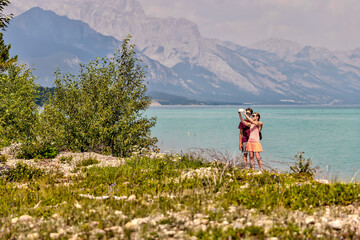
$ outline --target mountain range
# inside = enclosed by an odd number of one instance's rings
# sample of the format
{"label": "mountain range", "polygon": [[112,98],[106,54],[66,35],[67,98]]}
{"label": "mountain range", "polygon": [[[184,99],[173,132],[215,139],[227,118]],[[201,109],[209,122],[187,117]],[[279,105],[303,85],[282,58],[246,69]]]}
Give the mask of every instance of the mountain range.
{"label": "mountain range", "polygon": [[50,86],[53,80],[52,74],[56,65],[62,71],[75,71],[79,63],[86,63],[92,58],[105,56],[110,54],[121,45],[121,41],[130,33],[136,45],[138,53],[148,67],[149,91],[179,96],[200,101],[235,102],[273,104],[285,103],[340,104],[360,104],[360,48],[351,51],[333,52],[326,49],[300,45],[290,41],[272,38],[247,46],[202,37],[196,24],[186,19],[148,17],[137,0],[61,0],[13,0],[8,10],[16,15],[5,34],[4,39],[12,44],[11,53],[18,54],[20,60],[34,65],[38,69],[36,73],[39,77],[39,82],[45,86]]}

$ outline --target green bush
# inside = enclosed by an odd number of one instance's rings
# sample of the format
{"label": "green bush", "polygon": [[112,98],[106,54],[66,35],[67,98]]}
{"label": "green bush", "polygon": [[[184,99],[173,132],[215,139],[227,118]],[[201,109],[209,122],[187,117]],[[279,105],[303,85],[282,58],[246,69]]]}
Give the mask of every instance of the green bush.
{"label": "green bush", "polygon": [[296,154],[294,157],[295,164],[292,166],[290,166],[290,168],[293,172],[301,177],[313,177],[316,171],[316,168],[312,168],[311,165],[312,165],[311,158],[305,159],[303,156],[304,152],[299,152],[297,156]]}
{"label": "green bush", "polygon": [[0,74],[0,147],[8,145],[13,142],[24,142],[34,138],[34,127],[36,127],[38,110],[35,101],[35,96],[37,92],[37,86],[34,82],[34,78],[30,69],[27,69],[23,66],[12,65],[8,67],[6,72]]}
{"label": "green bush", "polygon": [[29,166],[27,164],[21,163],[17,163],[15,167],[10,169],[5,172],[7,182],[8,181],[14,181],[18,182],[23,181],[27,181],[39,178],[44,174],[43,170],[41,170],[41,169]]}
{"label": "green bush", "polygon": [[0,163],[3,163],[7,162],[8,157],[6,155],[0,154]]}
{"label": "green bush", "polygon": [[81,65],[81,70],[78,76],[69,74],[63,75],[56,71],[56,76],[54,93],[48,100],[40,117],[41,126],[41,136],[37,138],[44,142],[53,142],[60,148],[75,151],[92,151],[122,156],[129,156],[136,150],[153,147],[157,139],[150,137],[150,128],[155,125],[155,118],[148,119],[142,115],[144,110],[150,105],[150,98],[145,95],[147,88],[145,81],[145,74],[140,60],[135,57],[134,45],[129,45],[129,39],[125,39],[121,51],[116,51],[112,58],[95,59],[86,65]]}
{"label": "green bush", "polygon": [[26,159],[35,159],[33,158],[40,159],[52,159],[56,157],[59,153],[59,149],[56,147],[52,145],[45,145],[36,141],[34,142],[27,142],[21,145],[17,155],[17,158]]}

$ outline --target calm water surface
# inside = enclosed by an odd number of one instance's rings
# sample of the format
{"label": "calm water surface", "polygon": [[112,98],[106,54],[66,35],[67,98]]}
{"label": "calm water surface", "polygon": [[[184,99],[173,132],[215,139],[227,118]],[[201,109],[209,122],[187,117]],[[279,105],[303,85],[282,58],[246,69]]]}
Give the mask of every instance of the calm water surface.
{"label": "calm water surface", "polygon": [[[264,151],[262,155],[262,160],[274,167],[281,169],[285,166],[279,162],[290,162],[292,157],[299,152],[305,152],[305,158],[311,158],[315,166],[319,166],[326,177],[331,179],[350,180],[360,168],[360,106],[343,106],[331,107],[309,106],[254,106],[253,110],[261,114],[261,121],[265,124],[262,131],[263,137],[262,144]],[[246,106],[163,106],[159,107],[150,107],[145,115],[157,117],[157,124],[152,130],[152,135],[158,138],[158,145],[162,151],[185,152],[195,148],[214,148],[220,151],[226,151],[233,155],[239,155],[238,146],[239,142],[239,132],[238,128],[239,120],[237,112],[237,108],[246,108]]]}

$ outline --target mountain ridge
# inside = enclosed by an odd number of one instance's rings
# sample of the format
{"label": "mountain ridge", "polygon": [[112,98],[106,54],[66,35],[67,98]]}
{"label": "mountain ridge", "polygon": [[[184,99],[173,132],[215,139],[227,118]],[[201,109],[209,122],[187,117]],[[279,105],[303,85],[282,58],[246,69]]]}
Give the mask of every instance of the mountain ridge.
{"label": "mountain ridge", "polygon": [[[66,15],[72,19],[79,19],[87,23],[96,30],[103,34],[113,35],[117,39],[131,32],[136,45],[147,61],[152,66],[149,70],[151,78],[149,86],[153,90],[161,90],[170,94],[179,93],[185,97],[204,99],[220,99],[224,101],[234,101],[279,102],[284,99],[288,99],[301,103],[317,103],[321,104],[334,102],[351,103],[356,102],[360,94],[360,54],[356,51],[336,52],[308,46],[292,48],[288,47],[297,45],[288,41],[288,46],[283,48],[269,45],[264,41],[261,46],[250,48],[214,39],[203,38],[196,24],[188,20],[171,18],[161,19],[146,16],[140,4],[133,0],[124,0],[120,1],[106,0],[101,6],[94,1],[85,1],[79,0],[71,1],[65,0],[60,4],[50,1],[41,0],[37,1],[29,0],[25,3],[21,0],[12,3],[24,3],[23,8],[32,5],[41,5],[46,8],[52,9],[59,15]],[[69,5],[74,2],[75,6],[70,9]],[[78,6],[83,6],[80,11],[76,11]],[[344,94],[339,93],[339,88]]]}

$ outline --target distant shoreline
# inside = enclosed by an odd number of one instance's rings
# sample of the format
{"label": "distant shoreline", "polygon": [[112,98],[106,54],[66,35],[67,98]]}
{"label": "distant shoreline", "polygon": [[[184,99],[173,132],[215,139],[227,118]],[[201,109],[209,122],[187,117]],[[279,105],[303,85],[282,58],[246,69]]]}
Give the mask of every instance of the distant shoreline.
{"label": "distant shoreline", "polygon": [[155,104],[151,103],[149,107],[151,108],[156,107],[154,108],[171,107],[220,107],[229,106],[227,107],[234,106],[234,107],[239,106],[243,107],[246,106],[269,107],[283,107],[300,108],[304,107],[309,108],[320,108],[324,107],[329,108],[360,108],[360,104],[356,104],[350,105],[352,104],[340,105],[331,105],[311,104],[277,104],[226,104],[182,104],[173,104],[165,105],[159,104],[161,103]]}

